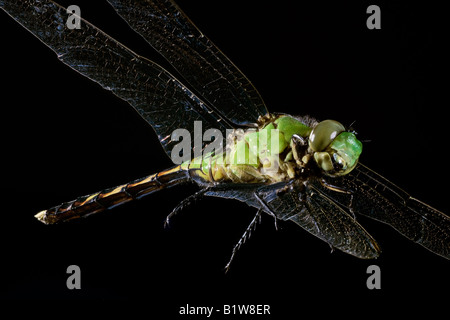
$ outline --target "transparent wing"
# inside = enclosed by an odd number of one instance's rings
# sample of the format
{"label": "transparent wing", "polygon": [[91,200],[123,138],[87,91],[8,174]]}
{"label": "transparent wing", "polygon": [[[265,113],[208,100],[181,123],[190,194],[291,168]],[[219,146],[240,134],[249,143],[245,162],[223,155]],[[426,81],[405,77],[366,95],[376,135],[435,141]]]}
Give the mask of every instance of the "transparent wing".
{"label": "transparent wing", "polygon": [[266,114],[267,110],[261,97],[253,85],[237,67],[198,29],[173,1],[169,0],[108,0],[122,18],[151,45],[165,57],[171,64],[204,99],[211,106],[225,118],[231,121],[233,126],[250,126],[257,122],[258,117]]}
{"label": "transparent wing", "polygon": [[332,247],[362,259],[369,259],[378,257],[381,251],[377,243],[371,236],[356,220],[318,189],[313,185],[308,182],[287,187],[281,185],[275,190],[273,185],[260,189],[258,193],[262,198],[270,209],[279,219],[294,222],[313,235],[326,242]]}
{"label": "transparent wing", "polygon": [[175,128],[183,128],[193,133],[194,121],[202,121],[203,129],[216,128],[222,131],[225,138],[225,129],[229,128],[223,118],[201,100],[168,72],[155,63],[138,55],[103,32],[85,20],[81,21],[81,29],[69,29],[66,25],[69,15],[64,8],[49,0],[26,0],[8,1],[0,0],[0,7],[12,17],[54,51],[62,62],[92,80],[98,83],[105,89],[109,90],[135,108],[144,119],[154,128],[162,145],[169,156],[174,142],[169,138]]}
{"label": "transparent wing", "polygon": [[338,179],[326,178],[328,183],[334,187],[347,191],[350,193],[337,192],[323,186],[319,183],[315,183],[315,187],[334,201],[353,211],[390,225],[407,238],[423,246],[433,252],[450,260],[450,217],[412,197],[404,191],[380,175],[360,163],[349,175]]}
{"label": "transparent wing", "polygon": [[[381,251],[375,240],[346,212],[314,186],[306,182],[305,184],[291,181],[268,185],[244,185],[237,187],[222,185],[211,191],[206,192],[205,195],[238,200],[242,201],[253,207],[260,208],[269,213],[274,213],[279,220],[292,221],[313,235],[326,242],[332,247],[359,258],[369,259],[378,257]],[[262,207],[255,196],[255,194],[263,201],[267,208]]]}

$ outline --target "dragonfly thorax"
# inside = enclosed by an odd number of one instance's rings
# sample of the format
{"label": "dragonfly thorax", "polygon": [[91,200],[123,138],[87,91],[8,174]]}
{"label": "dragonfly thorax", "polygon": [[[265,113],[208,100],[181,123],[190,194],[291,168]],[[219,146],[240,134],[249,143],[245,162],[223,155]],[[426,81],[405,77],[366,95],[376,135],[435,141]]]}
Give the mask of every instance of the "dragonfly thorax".
{"label": "dragonfly thorax", "polygon": [[233,130],[227,137],[226,148],[225,152],[204,155],[200,158],[184,163],[185,168],[197,169],[194,175],[206,183],[225,181],[237,183],[272,183],[297,178],[314,169],[322,170],[328,175],[341,175],[349,172],[355,165],[360,152],[348,147],[349,141],[355,145],[354,133],[344,132],[344,127],[336,121],[326,120],[319,123],[310,117],[295,117],[287,115],[268,115],[259,119],[258,128],[242,129]]}

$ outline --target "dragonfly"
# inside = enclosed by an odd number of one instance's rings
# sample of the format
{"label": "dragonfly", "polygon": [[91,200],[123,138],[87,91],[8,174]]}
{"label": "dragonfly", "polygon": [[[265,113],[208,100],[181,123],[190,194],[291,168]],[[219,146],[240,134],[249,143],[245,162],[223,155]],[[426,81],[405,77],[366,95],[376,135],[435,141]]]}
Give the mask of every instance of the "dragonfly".
{"label": "dragonfly", "polygon": [[[356,132],[337,121],[328,119],[319,121],[309,116],[294,116],[282,113],[269,113],[261,95],[243,73],[204,35],[172,0],[107,0],[119,15],[158,52],[163,56],[188,85],[184,85],[177,77],[156,63],[134,52],[75,13],[50,0],[0,0],[0,8],[55,52],[60,61],[130,104],[154,130],[165,152],[175,164],[168,169],[151,175],[66,202],[36,214],[36,218],[46,224],[55,224],[95,214],[164,189],[190,183],[198,186],[198,191],[179,203],[165,219],[166,226],[174,215],[197,199],[207,196],[241,201],[256,209],[256,214],[233,249],[225,270],[228,270],[236,253],[249,237],[264,213],[272,217],[276,228],[279,221],[291,221],[333,248],[361,259],[375,259],[382,251],[375,240],[357,221],[357,215],[363,215],[391,226],[405,237],[438,255],[450,260],[450,217],[413,197],[399,187],[361,163],[362,142],[357,138]],[[211,138],[182,151],[183,156],[180,162],[180,141],[187,137],[199,138],[196,127],[200,123],[204,132],[213,132]],[[79,20],[80,26],[75,28],[66,22],[71,19]]]}

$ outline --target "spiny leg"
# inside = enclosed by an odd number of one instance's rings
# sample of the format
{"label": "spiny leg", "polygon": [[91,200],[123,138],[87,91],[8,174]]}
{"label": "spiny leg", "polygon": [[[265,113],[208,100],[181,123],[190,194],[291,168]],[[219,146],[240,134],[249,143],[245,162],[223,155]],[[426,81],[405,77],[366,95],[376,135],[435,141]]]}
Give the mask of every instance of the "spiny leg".
{"label": "spiny leg", "polygon": [[256,198],[262,207],[261,206],[260,210],[262,209],[274,218],[275,229],[278,231],[277,222],[277,218],[275,214],[268,206],[264,200],[260,197],[259,197],[257,193],[254,193],[255,198]]}
{"label": "spiny leg", "polygon": [[191,195],[180,202],[165,219],[164,226],[165,228],[169,226],[170,219],[174,216],[181,210],[185,207],[188,206],[194,202],[202,197],[209,190],[208,188],[204,188],[192,195]]}
{"label": "spiny leg", "polygon": [[326,180],[322,179],[321,178],[320,182],[322,186],[328,189],[333,191],[350,195],[350,199],[348,207],[349,211],[353,216],[353,219],[356,220],[356,217],[355,212],[353,208],[353,202],[355,191],[346,189],[340,186],[338,186],[328,183]]}
{"label": "spiny leg", "polygon": [[252,221],[250,223],[246,230],[238,242],[234,247],[230,258],[226,266],[225,267],[225,272],[228,272],[229,269],[232,261],[236,253],[245,242],[251,235],[252,230],[255,230],[256,226],[256,223],[261,221],[261,209],[259,209],[256,214]]}

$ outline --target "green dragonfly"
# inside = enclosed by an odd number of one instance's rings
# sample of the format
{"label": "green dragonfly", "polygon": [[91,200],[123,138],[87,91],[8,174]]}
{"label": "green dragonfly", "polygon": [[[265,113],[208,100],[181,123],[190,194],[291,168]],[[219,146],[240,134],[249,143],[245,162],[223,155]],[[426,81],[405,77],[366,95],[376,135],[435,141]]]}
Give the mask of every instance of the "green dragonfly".
{"label": "green dragonfly", "polygon": [[[334,120],[319,121],[308,116],[295,116],[279,113],[269,113],[258,91],[242,73],[190,20],[172,0],[108,0],[120,16],[172,65],[190,86],[185,86],[174,76],[156,63],[138,55],[85,20],[50,0],[0,0],[0,7],[13,18],[55,52],[62,62],[92,80],[130,104],[155,131],[164,150],[171,159],[179,158],[182,134],[198,138],[196,127],[200,122],[205,133],[212,129],[214,140],[202,141],[190,150],[182,149],[183,157],[172,168],[128,183],[87,195],[40,212],[36,216],[42,223],[53,224],[87,216],[145,196],[163,189],[186,183],[195,183],[200,190],[184,200],[167,216],[166,223],[179,211],[197,198],[208,196],[239,200],[256,209],[256,214],[233,250],[227,269],[237,251],[250,235],[264,211],[278,221],[291,221],[335,248],[362,259],[377,258],[381,251],[376,241],[356,220],[356,215],[361,214],[390,225],[406,237],[442,257],[450,259],[450,217],[410,196],[406,192],[359,162],[362,146],[355,132]],[[67,21],[74,18],[80,21],[80,28],[69,28]]]}

